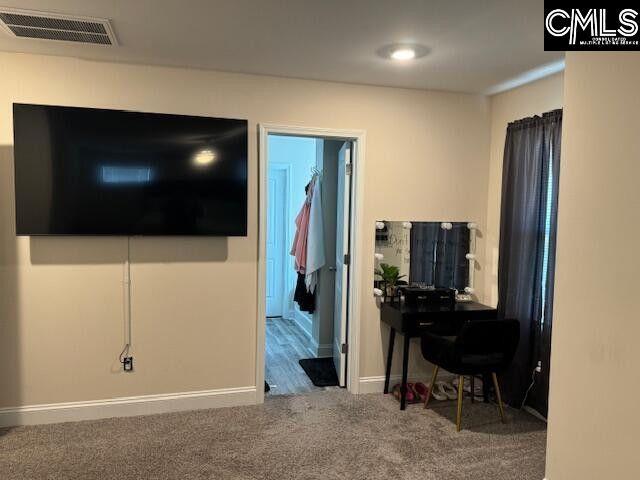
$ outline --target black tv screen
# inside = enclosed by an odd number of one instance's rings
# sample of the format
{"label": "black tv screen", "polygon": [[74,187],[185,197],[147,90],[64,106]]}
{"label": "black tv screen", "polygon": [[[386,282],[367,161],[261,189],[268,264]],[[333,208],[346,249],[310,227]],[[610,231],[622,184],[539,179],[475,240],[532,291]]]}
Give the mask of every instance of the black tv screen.
{"label": "black tv screen", "polygon": [[200,235],[245,236],[247,229],[247,120],[240,120],[72,107],[14,104],[14,136],[16,228],[17,235]]}

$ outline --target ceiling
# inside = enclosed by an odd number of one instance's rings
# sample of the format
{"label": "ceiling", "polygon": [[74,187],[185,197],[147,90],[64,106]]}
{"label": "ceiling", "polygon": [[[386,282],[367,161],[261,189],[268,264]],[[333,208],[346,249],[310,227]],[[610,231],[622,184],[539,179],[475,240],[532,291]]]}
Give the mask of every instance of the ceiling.
{"label": "ceiling", "polygon": [[[0,29],[0,50],[80,57],[95,60],[188,67],[386,86],[471,92],[495,91],[495,87],[528,71],[563,58],[562,52],[544,52],[543,47],[543,0],[527,0],[48,0],[0,0],[1,6],[110,19],[120,45],[114,47],[14,38]],[[426,46],[432,51],[425,57],[406,64],[380,58],[376,53],[384,45],[413,41]]]}

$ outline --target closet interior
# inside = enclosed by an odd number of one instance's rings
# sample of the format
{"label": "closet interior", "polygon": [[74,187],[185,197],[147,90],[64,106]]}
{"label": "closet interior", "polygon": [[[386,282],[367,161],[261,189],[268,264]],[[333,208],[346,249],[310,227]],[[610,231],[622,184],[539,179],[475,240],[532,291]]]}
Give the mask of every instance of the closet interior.
{"label": "closet interior", "polygon": [[271,395],[309,392],[340,385],[340,360],[335,358],[335,349],[341,349],[340,341],[335,341],[341,325],[335,328],[336,308],[341,322],[347,319],[341,318],[342,288],[337,297],[336,284],[336,248],[339,234],[343,233],[344,222],[348,222],[348,207],[343,200],[345,188],[350,186],[346,167],[340,171],[341,157],[344,164],[347,141],[320,138],[277,135],[268,135],[268,179],[266,267],[266,315],[265,388]]}

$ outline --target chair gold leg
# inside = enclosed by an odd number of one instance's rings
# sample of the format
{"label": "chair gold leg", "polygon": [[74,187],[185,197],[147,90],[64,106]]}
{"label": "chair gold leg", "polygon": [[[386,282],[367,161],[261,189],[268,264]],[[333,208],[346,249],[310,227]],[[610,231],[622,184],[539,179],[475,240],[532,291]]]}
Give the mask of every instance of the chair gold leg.
{"label": "chair gold leg", "polygon": [[461,422],[462,410],[464,386],[464,377],[459,375],[458,393],[457,416],[457,420],[456,424],[457,426],[457,432],[460,432],[461,428]]}
{"label": "chair gold leg", "polygon": [[505,423],[505,419],[503,405],[502,403],[501,394],[497,377],[496,373],[492,373],[492,377],[496,394],[499,409],[501,420],[504,424]]}
{"label": "chair gold leg", "polygon": [[434,366],[434,370],[432,376],[431,384],[429,386],[424,405],[425,410],[426,409],[431,396],[431,392],[433,387],[435,384],[439,369],[439,367],[438,366]]}

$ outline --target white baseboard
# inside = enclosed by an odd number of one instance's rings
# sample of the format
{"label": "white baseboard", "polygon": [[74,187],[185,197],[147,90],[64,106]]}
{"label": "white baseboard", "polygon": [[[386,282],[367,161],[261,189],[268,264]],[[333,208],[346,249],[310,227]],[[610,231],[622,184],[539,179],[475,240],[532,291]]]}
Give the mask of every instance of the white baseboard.
{"label": "white baseboard", "polygon": [[296,308],[295,307],[291,316],[291,317],[307,337],[308,339],[312,339],[312,326],[313,320],[311,316],[307,313],[303,312]]}
{"label": "white baseboard", "polygon": [[256,386],[199,391],[117,398],[91,401],[33,405],[0,409],[0,427],[54,423],[98,419],[105,418],[144,415],[182,411],[256,404]]}
{"label": "white baseboard", "polygon": [[[382,393],[384,389],[385,376],[373,376],[371,377],[360,377],[359,382],[359,394],[378,393]],[[389,388],[391,389],[395,384],[400,382],[401,378],[401,375],[392,375],[390,378],[390,383]]]}
{"label": "white baseboard", "polygon": [[[359,393],[363,394],[370,393],[382,393],[384,389],[385,376],[372,376],[370,377],[360,377],[359,382]],[[390,376],[389,388],[391,389],[394,385],[401,382],[401,375],[395,374]],[[456,377],[446,372],[442,372],[438,377],[438,381],[451,381]],[[408,382],[413,382],[420,381],[428,384],[430,380],[420,379],[415,379],[409,378]]]}
{"label": "white baseboard", "polygon": [[332,344],[317,344],[315,348],[317,357],[332,357],[333,353],[333,351]]}

